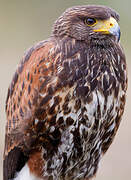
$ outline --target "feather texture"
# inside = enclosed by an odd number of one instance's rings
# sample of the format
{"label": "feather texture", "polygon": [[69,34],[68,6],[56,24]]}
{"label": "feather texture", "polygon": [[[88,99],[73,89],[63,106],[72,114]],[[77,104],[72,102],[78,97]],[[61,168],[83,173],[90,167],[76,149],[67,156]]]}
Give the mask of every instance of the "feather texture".
{"label": "feather texture", "polygon": [[84,6],[80,7],[74,7],[66,11],[55,23],[53,33],[50,39],[41,42],[29,49],[26,53],[16,71],[9,89],[6,104],[7,121],[4,160],[4,180],[15,178],[18,172],[20,175],[28,169],[33,176],[45,180],[90,180],[96,174],[100,160],[109,147],[113,140],[119,126],[124,109],[127,84],[127,77],[125,56],[119,42],[116,41],[114,36],[91,33],[91,28],[83,35],[82,26],[82,21],[79,29],[76,24],[76,34],[75,32],[69,36],[69,30],[67,33],[67,28],[70,29],[75,26],[71,24],[79,22],[78,17],[92,16],[101,19],[106,19],[111,16],[118,20],[118,14],[109,8],[101,6]]}

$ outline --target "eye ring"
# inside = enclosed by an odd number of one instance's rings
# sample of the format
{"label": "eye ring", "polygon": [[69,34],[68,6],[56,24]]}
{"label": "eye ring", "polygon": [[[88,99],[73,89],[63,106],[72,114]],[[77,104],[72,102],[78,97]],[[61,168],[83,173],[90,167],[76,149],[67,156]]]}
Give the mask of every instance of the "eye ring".
{"label": "eye ring", "polygon": [[94,26],[97,22],[95,18],[86,18],[84,22],[85,22],[86,25],[90,26]]}

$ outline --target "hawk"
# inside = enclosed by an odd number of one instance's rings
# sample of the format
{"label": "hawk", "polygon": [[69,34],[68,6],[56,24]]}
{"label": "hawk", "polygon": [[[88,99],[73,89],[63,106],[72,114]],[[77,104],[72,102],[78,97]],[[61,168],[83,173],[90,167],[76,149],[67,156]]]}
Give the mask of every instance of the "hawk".
{"label": "hawk", "polygon": [[6,106],[7,121],[5,138],[4,165],[4,180],[91,180],[96,174],[100,160],[108,149],[112,142],[117,131],[123,114],[125,103],[125,99],[127,87],[127,77],[125,56],[120,44],[120,29],[118,24],[119,16],[113,9],[104,6],[90,5],[86,5],[69,8],[58,18],[54,24],[50,38],[35,45],[26,52],[19,65],[14,75],[8,91]]}

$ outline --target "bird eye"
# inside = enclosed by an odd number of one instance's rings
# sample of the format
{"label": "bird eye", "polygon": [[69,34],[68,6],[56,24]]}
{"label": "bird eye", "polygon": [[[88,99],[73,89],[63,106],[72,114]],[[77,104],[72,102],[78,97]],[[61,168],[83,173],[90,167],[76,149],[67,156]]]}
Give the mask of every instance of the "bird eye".
{"label": "bird eye", "polygon": [[96,24],[96,19],[92,18],[88,18],[86,19],[85,20],[85,24],[89,26],[94,26],[92,25]]}

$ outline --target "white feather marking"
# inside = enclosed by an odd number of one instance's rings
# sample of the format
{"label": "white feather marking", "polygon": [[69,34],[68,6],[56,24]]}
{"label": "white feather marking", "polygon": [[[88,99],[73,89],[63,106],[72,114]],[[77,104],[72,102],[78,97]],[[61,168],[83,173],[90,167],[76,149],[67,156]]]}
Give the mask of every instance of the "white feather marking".
{"label": "white feather marking", "polygon": [[29,168],[27,164],[25,164],[25,165],[21,170],[18,174],[17,172],[16,178],[13,180],[43,180],[41,178],[34,176],[36,175],[31,174]]}

